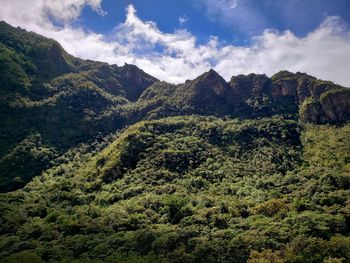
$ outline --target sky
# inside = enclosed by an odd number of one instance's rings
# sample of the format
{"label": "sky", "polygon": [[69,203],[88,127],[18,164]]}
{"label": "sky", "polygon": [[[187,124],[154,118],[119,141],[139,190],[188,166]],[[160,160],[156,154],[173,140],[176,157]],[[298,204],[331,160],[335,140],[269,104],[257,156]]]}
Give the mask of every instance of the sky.
{"label": "sky", "polygon": [[350,0],[344,0],[63,0],[0,0],[0,19],[14,26],[18,26],[56,40],[71,54],[84,59],[91,59],[121,65],[125,63],[134,64],[159,79],[174,83],[180,83],[188,79],[192,79],[212,68],[228,80],[236,74],[263,73],[270,76],[281,70],[299,71],[346,86],[350,87]]}

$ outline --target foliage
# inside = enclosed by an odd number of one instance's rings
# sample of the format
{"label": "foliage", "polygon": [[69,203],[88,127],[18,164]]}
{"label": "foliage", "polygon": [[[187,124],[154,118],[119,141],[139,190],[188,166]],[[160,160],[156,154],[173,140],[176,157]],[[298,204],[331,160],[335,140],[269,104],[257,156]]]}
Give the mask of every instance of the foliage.
{"label": "foliage", "polygon": [[[109,65],[105,63],[86,61],[75,58],[64,51],[60,45],[55,41],[21,29],[12,27],[4,22],[0,22],[0,117],[1,121],[0,130],[0,158],[1,162],[0,175],[1,192],[17,189],[31,180],[36,175],[48,168],[55,157],[75,148],[81,143],[90,141],[107,134],[112,133],[123,127],[128,120],[128,116],[123,116],[122,110],[115,110],[113,116],[108,116],[104,113],[111,108],[127,104],[141,94],[143,90],[157,80],[134,66],[128,65],[121,67]],[[47,156],[39,159],[30,152],[42,150],[22,146],[32,134],[37,134],[41,139],[41,145],[47,149]],[[23,159],[20,164],[13,160],[11,156],[17,159]],[[36,145],[30,147],[42,147]]]}
{"label": "foliage", "polygon": [[62,162],[35,179],[21,190],[1,195],[1,257],[5,258],[29,249],[44,261],[102,260],[106,262],[314,262],[350,259],[349,236],[349,187],[344,179],[330,179],[347,177],[350,144],[349,139],[350,125],[342,127],[308,125],[302,129],[295,121],[276,118],[240,121],[207,117],[192,116],[169,118],[139,123],[114,136],[115,140],[103,150],[76,159],[73,152],[70,163]]}

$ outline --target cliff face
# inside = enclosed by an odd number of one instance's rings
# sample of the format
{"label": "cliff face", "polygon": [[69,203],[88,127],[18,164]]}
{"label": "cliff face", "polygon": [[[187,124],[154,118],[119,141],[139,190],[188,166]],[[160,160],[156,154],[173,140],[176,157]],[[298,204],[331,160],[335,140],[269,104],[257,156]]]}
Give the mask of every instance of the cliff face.
{"label": "cliff face", "polygon": [[334,123],[341,122],[347,122],[350,118],[350,89],[340,89],[338,90],[331,91],[322,95],[320,101],[322,111],[326,117],[326,122]]}
{"label": "cliff face", "polygon": [[[237,108],[250,101],[254,101],[264,100],[269,102],[264,109],[273,114],[300,114],[302,121],[318,124],[333,123],[343,123],[350,120],[350,100],[349,93],[350,89],[342,87],[331,82],[319,80],[304,73],[291,73],[286,71],[282,71],[269,78],[264,75],[259,75],[251,74],[247,76],[240,75],[232,78],[229,83],[232,89],[232,101]],[[258,110],[258,114],[264,114],[264,112]]]}
{"label": "cliff face", "polygon": [[322,124],[330,123],[331,124],[339,124],[344,123],[350,120],[350,90],[346,88],[340,89],[330,90],[321,95],[319,99],[311,98],[307,100],[301,105],[300,116],[302,121],[307,123]]}
{"label": "cliff face", "polygon": [[[269,78],[265,75],[255,74],[233,76],[228,83],[217,73],[213,70],[210,71],[203,74],[196,79],[180,85],[167,95],[168,99],[165,98],[166,103],[162,100],[161,105],[170,105],[169,101],[185,102],[186,106],[190,106],[194,109],[194,113],[198,112],[208,115],[229,115],[241,118],[248,118],[263,117],[275,115],[293,115],[296,119],[300,115],[302,121],[319,124],[330,123],[342,123],[348,121],[350,117],[349,112],[349,103],[350,101],[347,89],[328,81],[322,81],[315,78],[304,73],[291,73],[284,70]],[[162,84],[162,89],[167,90]],[[153,94],[155,98],[158,94]]]}
{"label": "cliff face", "polygon": [[253,74],[253,73],[246,76],[244,75],[233,76],[229,82],[232,92],[232,99],[237,103],[243,103],[250,98],[255,97],[261,96],[268,91],[268,89],[271,85],[271,80],[265,75]]}

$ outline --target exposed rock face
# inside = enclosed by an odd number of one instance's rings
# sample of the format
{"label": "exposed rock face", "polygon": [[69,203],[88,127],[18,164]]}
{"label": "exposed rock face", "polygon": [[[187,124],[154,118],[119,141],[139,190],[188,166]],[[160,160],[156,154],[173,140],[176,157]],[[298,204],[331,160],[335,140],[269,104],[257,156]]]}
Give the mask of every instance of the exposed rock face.
{"label": "exposed rock face", "polygon": [[349,93],[350,89],[345,88],[328,81],[322,81],[315,78],[304,73],[299,73],[294,74],[286,71],[281,71],[272,77],[274,84],[271,91],[271,95],[278,101],[278,98],[289,97],[291,103],[293,100],[295,104],[299,109],[301,119],[305,122],[309,122],[318,124],[331,123],[340,123],[348,121],[350,118],[350,100]]}
{"label": "exposed rock face", "polygon": [[119,77],[118,78],[119,84],[120,82],[122,86],[126,87],[125,92],[126,90],[126,96],[130,101],[134,101],[137,100],[144,90],[158,80],[152,76],[146,73],[142,70],[135,66],[135,65],[126,64],[123,66],[118,68]]}
{"label": "exposed rock face", "polygon": [[296,74],[286,71],[282,71],[272,76],[273,83],[274,83],[272,91],[271,89],[271,94],[273,97],[286,96],[290,96],[296,98],[296,103],[301,104],[305,101],[304,100],[310,97],[316,98],[320,98],[321,94],[330,89],[339,88],[342,87],[331,82],[319,80],[311,76],[304,73],[297,72]]}
{"label": "exposed rock face", "polygon": [[206,109],[214,109],[221,111],[226,104],[230,94],[230,88],[228,84],[218,73],[211,69],[211,70],[203,74],[194,80],[182,86],[181,88],[186,95],[186,102],[196,107]]}
{"label": "exposed rock face", "polygon": [[307,122],[319,124],[330,123],[341,123],[346,122],[350,120],[350,89],[343,88],[341,89],[331,90],[322,94],[319,100],[314,99],[304,102],[301,108],[301,115],[302,121]]}
{"label": "exposed rock face", "polygon": [[274,86],[271,92],[271,95],[274,97],[285,96],[289,96],[296,97],[297,95],[297,91],[298,83],[295,81],[297,80],[287,80],[283,81],[280,81],[276,83],[274,83]]}
{"label": "exposed rock face", "polygon": [[230,81],[229,84],[231,88],[233,100],[237,103],[244,103],[248,99],[253,97],[260,96],[266,91],[267,91],[269,86],[271,86],[271,81],[266,75],[262,74],[263,75],[257,74],[250,74],[246,76],[244,75],[233,76]]}
{"label": "exposed rock face", "polygon": [[272,106],[273,100],[271,95],[271,91],[273,84],[270,78],[263,74],[250,74],[248,75],[243,75],[233,76],[229,82],[231,89],[231,106],[233,109],[233,114],[240,118],[250,118],[268,116],[273,115],[273,112],[277,110]]}
{"label": "exposed rock face", "polygon": [[342,122],[350,120],[350,90],[348,89],[340,89],[342,90],[337,90],[333,92],[329,92],[322,96],[320,100],[322,110],[324,113],[328,121],[332,123],[337,122]]}
{"label": "exposed rock face", "polygon": [[341,123],[349,120],[350,100],[347,89],[328,81],[322,81],[315,78],[304,73],[291,73],[286,71],[282,71],[270,78],[265,75],[258,74],[240,75],[232,77],[228,83],[217,73],[212,69],[192,81],[187,81],[183,84],[171,88],[164,84],[162,88],[162,92],[158,91],[157,94],[161,94],[168,90],[167,97],[194,108],[194,112],[202,113],[212,115],[229,115],[241,118],[249,118],[270,116],[275,114],[290,115],[297,117],[299,112],[303,121],[322,124],[323,123]]}

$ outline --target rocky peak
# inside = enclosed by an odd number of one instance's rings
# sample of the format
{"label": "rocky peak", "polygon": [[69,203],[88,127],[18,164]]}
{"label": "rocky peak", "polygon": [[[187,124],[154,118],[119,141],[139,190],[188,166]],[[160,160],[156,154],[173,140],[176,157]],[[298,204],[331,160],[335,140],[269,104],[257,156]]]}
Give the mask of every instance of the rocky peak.
{"label": "rocky peak", "polygon": [[118,81],[125,87],[126,97],[132,101],[136,101],[145,89],[152,85],[154,83],[158,81],[156,78],[146,73],[142,70],[136,66],[125,63],[125,65],[121,67],[118,67]]}
{"label": "rocky peak", "polygon": [[184,97],[184,102],[195,107],[199,109],[209,111],[207,110],[217,111],[221,112],[221,108],[222,108],[227,104],[227,100],[229,96],[230,92],[230,88],[227,82],[215,71],[212,69],[193,80],[187,82],[180,87],[181,91],[180,92],[182,97]]}
{"label": "rocky peak", "polygon": [[190,83],[190,89],[197,91],[200,93],[205,94],[208,96],[217,96],[221,97],[226,95],[229,90],[229,88],[228,84],[215,70],[211,69],[209,71],[201,75]]}

